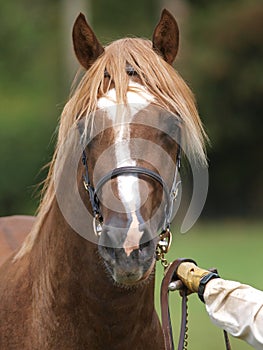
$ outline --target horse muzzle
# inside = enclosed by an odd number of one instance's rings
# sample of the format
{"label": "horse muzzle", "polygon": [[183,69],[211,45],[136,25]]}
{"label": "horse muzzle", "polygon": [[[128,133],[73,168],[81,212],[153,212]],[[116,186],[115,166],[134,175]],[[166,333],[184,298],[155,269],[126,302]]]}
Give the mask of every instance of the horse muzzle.
{"label": "horse muzzle", "polygon": [[155,261],[155,256],[156,244],[155,239],[150,239],[147,241],[143,240],[139,243],[127,242],[127,235],[125,240],[124,238],[125,234],[121,235],[119,231],[118,233],[114,230],[110,230],[103,228],[99,241],[99,252],[104,261],[105,265],[113,280],[119,284],[126,285],[135,285],[147,279],[151,273],[153,269]]}

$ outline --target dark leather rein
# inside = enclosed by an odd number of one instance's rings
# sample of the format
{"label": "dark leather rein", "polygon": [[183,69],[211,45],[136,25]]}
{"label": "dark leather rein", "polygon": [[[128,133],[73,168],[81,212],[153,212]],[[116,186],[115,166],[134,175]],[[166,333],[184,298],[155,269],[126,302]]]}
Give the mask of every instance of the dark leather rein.
{"label": "dark leather rein", "polygon": [[[165,271],[165,275],[162,281],[161,290],[161,313],[162,325],[165,342],[165,350],[174,350],[173,335],[172,327],[171,322],[169,304],[169,291],[179,291],[182,297],[181,318],[181,323],[179,339],[178,346],[177,350],[186,350],[188,343],[188,337],[187,330],[188,332],[187,321],[188,314],[187,311],[187,290],[181,281],[177,278],[176,273],[179,265],[184,262],[192,262],[196,264],[192,259],[177,259],[171,263]],[[226,350],[231,350],[231,347],[227,332],[223,330]]]}

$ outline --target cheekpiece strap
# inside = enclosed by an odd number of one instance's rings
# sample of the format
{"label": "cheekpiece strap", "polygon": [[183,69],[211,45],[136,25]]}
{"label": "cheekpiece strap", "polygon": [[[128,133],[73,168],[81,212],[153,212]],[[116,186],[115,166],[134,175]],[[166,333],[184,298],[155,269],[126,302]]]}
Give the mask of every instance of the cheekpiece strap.
{"label": "cheekpiece strap", "polygon": [[87,160],[85,150],[83,150],[82,157],[82,162],[85,168],[85,174],[83,174],[83,180],[84,186],[89,195],[90,201],[91,204],[94,217],[98,219],[100,221],[102,221],[102,217],[100,212],[99,203],[97,196],[96,196],[94,187],[91,184],[89,177],[88,171]]}

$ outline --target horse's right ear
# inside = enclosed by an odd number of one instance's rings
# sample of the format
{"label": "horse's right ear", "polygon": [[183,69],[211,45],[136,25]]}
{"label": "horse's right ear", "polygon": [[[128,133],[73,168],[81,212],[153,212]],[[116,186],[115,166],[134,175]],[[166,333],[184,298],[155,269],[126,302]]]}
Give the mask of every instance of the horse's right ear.
{"label": "horse's right ear", "polygon": [[96,60],[104,51],[104,49],[96,37],[93,31],[88,24],[84,15],[80,13],[75,22],[73,28],[73,34],[72,32],[74,49],[77,58],[80,63],[87,71]]}

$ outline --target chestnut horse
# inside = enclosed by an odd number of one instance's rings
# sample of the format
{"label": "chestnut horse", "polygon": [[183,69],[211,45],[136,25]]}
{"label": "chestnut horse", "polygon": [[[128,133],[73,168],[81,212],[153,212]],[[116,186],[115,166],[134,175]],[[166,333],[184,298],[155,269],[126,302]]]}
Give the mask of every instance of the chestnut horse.
{"label": "chestnut horse", "polygon": [[177,53],[179,36],[178,27],[174,18],[167,10],[163,10],[160,21],[155,28],[152,41],[135,38],[126,38],[116,41],[105,47],[101,45],[82,14],[76,19],[73,30],[73,43],[76,56],[86,71],[65,107],[60,120],[57,145],[46,182],[42,201],[34,224],[22,247],[0,267],[0,350],[137,349],[165,349],[163,333],[154,305],[154,276],[157,248],[159,240],[158,232],[168,232],[170,221],[172,217],[172,202],[178,181],[179,149],[187,152],[197,161],[205,162],[204,133],[191,91],[172,66]]}

